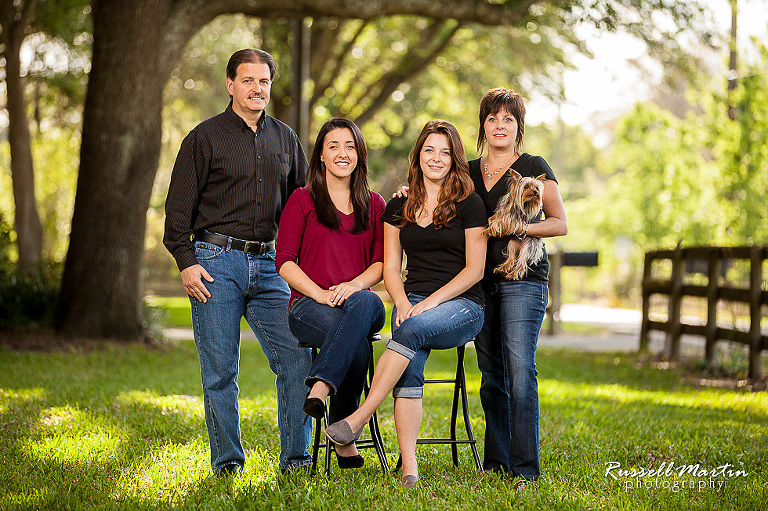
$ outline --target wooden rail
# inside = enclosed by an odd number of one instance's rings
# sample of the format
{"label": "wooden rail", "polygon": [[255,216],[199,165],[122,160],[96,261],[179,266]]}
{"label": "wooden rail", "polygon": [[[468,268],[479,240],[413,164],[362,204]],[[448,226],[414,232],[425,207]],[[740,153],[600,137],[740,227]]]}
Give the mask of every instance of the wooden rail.
{"label": "wooden rail", "polygon": [[552,335],[559,334],[562,330],[560,318],[561,296],[562,291],[561,280],[561,269],[565,266],[592,267],[598,266],[598,252],[563,252],[555,245],[554,249],[548,253],[549,269],[549,281],[548,285],[549,297],[548,304],[545,313],[547,318],[549,318],[549,326],[545,333]]}
{"label": "wooden rail", "polygon": [[[648,252],[645,256],[642,289],[643,306],[640,339],[640,351],[648,351],[649,331],[656,330],[666,332],[665,354],[673,360],[680,359],[680,337],[684,334],[705,337],[705,357],[708,363],[714,363],[716,342],[722,340],[739,343],[749,346],[749,378],[756,379],[761,376],[761,352],[768,349],[768,335],[761,330],[764,306],[768,305],[768,294],[763,267],[768,255],[768,247],[762,246],[747,247],[690,247]],[[719,327],[717,322],[718,304],[721,300],[749,306],[749,330]],[[696,297],[706,299],[706,324],[685,324],[681,318],[681,306],[684,297]],[[724,276],[728,268],[733,268],[734,261],[748,261],[748,283],[746,287],[733,286]],[[650,297],[655,294],[668,296],[668,313],[666,321],[651,321],[650,316]],[[652,271],[655,261],[672,260],[670,278],[653,278]],[[706,275],[707,285],[698,285],[684,282],[684,275],[693,273]],[[686,267],[691,268],[698,265],[698,269],[686,271]]]}

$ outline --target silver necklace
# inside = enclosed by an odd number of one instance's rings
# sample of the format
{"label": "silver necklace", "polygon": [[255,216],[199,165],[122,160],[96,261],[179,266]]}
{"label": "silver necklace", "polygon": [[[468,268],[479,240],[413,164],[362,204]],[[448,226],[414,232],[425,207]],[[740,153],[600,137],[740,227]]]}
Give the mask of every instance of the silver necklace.
{"label": "silver necklace", "polygon": [[512,157],[512,158],[492,173],[489,173],[488,168],[488,157],[486,157],[486,162],[485,162],[483,171],[486,176],[488,180],[492,180],[495,176],[504,170],[510,165],[512,161],[517,156],[516,152]]}

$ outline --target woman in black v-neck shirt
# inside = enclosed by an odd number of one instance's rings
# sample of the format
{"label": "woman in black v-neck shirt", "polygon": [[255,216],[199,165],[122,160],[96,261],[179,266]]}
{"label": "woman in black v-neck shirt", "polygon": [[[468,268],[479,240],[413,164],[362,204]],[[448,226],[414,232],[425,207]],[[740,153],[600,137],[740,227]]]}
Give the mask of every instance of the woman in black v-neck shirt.
{"label": "woman in black v-neck shirt", "polygon": [[[547,302],[548,263],[546,257],[534,264],[520,280],[510,280],[492,271],[505,260],[504,249],[513,234],[503,237],[489,239],[483,283],[486,304],[484,325],[475,342],[482,379],[480,394],[486,422],[483,468],[487,471],[507,473],[524,481],[537,479],[541,476],[538,433],[539,415],[537,374],[535,363],[535,352]],[[479,118],[478,153],[488,144],[488,155],[469,163],[471,176],[489,216],[493,214],[499,201],[507,192],[511,168],[524,177],[536,177],[544,173],[543,213],[522,232],[514,233],[519,237],[532,236],[542,238],[567,234],[566,214],[554,174],[543,158],[520,152],[524,134],[525,107],[521,96],[510,89],[498,88],[489,91],[481,100]]]}
{"label": "woman in black v-neck shirt", "polygon": [[[410,191],[407,199],[393,198],[384,212],[384,279],[386,287],[395,304],[392,317],[392,337],[378,362],[370,393],[361,407],[346,419],[330,425],[325,434],[337,444],[344,445],[353,441],[391,390],[395,399],[395,420],[402,461],[401,484],[410,488],[419,478],[416,458],[416,442],[421,421],[425,362],[431,349],[447,349],[463,345],[477,334],[483,323],[483,295],[479,282],[484,272],[486,239],[482,232],[487,222],[487,216],[481,199],[474,192],[462,143],[456,127],[445,121],[435,120],[425,125],[411,154],[408,181]],[[401,273],[403,252],[407,257],[407,277],[403,284]]]}

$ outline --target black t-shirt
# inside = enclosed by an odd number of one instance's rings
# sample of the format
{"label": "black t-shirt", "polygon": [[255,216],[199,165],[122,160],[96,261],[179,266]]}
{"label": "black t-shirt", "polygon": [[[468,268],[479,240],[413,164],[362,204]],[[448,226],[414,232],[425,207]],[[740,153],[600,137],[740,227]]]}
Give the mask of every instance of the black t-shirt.
{"label": "black t-shirt", "polygon": [[[456,203],[456,214],[449,222],[448,226],[438,229],[431,223],[424,228],[416,224],[408,224],[400,229],[400,243],[407,257],[406,266],[407,276],[404,284],[405,292],[428,296],[449,282],[466,266],[465,229],[485,226],[487,222],[487,215],[482,201],[478,195],[474,193],[464,200]],[[388,202],[382,221],[395,226],[399,226],[406,199],[395,197]],[[479,282],[460,295],[484,306],[484,296]]]}
{"label": "black t-shirt", "polygon": [[[506,171],[505,175],[489,190],[486,189],[481,168],[480,159],[469,161],[469,169],[470,175],[475,185],[475,190],[484,203],[488,217],[492,216],[500,199],[508,193],[508,179],[511,171]],[[493,270],[505,260],[503,253],[513,235],[509,235],[500,238],[494,237],[489,238],[487,252],[484,282],[489,283],[500,281],[505,279],[503,275],[496,274]],[[536,177],[545,173],[546,178],[557,182],[553,171],[542,157],[524,153],[510,166],[523,177]],[[545,247],[544,257],[527,271],[521,280],[544,282],[548,282],[548,271],[549,267]],[[533,220],[536,222],[541,221],[542,217],[541,213]]]}

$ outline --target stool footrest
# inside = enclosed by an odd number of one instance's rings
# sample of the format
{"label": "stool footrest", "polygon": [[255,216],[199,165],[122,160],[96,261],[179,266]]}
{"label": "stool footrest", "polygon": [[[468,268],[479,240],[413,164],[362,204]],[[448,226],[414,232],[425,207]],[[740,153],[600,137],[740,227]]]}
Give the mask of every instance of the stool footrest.
{"label": "stool footrest", "polygon": [[417,439],[417,444],[476,444],[476,440],[467,440],[444,438],[446,439],[437,439],[431,438],[429,439]]}

